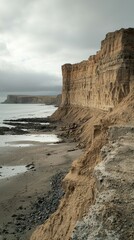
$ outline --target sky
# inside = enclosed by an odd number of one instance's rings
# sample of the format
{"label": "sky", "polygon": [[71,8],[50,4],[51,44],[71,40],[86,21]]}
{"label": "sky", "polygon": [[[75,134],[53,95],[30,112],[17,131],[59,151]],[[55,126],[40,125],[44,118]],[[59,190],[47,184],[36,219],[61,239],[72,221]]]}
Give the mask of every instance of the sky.
{"label": "sky", "polygon": [[87,59],[91,55],[95,54],[99,50],[101,42],[105,37],[106,33],[114,31],[123,28],[134,27],[134,16],[133,12],[134,8],[134,0],[52,0],[0,0],[0,91],[8,91],[12,92],[19,91],[23,92],[38,91],[49,91],[53,93],[61,91],[62,82],[61,65],[68,63],[75,63]]}

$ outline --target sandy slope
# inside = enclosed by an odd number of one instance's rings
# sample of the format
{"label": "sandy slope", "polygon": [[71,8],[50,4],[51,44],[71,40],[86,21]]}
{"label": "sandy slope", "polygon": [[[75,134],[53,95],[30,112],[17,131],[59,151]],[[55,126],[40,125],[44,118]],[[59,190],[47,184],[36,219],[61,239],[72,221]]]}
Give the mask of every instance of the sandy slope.
{"label": "sandy slope", "polygon": [[[90,207],[95,201],[96,182],[94,176],[94,167],[102,160],[100,155],[100,151],[102,147],[108,142],[108,127],[112,125],[122,125],[128,124],[134,126],[134,97],[133,92],[119,104],[113,111],[109,113],[103,112],[98,114],[98,110],[92,110],[73,108],[75,109],[59,109],[56,116],[55,112],[54,117],[60,116],[61,119],[65,122],[63,123],[68,125],[72,120],[76,123],[78,127],[73,131],[73,135],[75,139],[75,137],[86,144],[86,148],[85,152],[82,157],[78,158],[78,160],[73,162],[71,170],[64,180],[64,185],[66,193],[58,209],[43,225],[38,227],[36,231],[32,234],[31,240],[63,240],[69,240],[71,236],[76,223],[79,220],[85,215],[86,215]],[[68,134],[71,136],[72,132],[68,131]],[[75,239],[81,239],[80,237]]]}

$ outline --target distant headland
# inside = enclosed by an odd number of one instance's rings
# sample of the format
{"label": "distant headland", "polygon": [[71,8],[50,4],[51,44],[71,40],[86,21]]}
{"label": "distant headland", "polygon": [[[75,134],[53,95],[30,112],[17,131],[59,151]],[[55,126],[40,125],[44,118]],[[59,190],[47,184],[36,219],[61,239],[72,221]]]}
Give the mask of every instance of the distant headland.
{"label": "distant headland", "polygon": [[6,104],[4,103],[13,104],[22,104],[20,103],[27,104],[37,104],[39,103],[49,105],[54,105],[59,106],[59,105],[61,101],[61,95],[59,94],[60,95],[52,96],[42,96],[38,95],[40,96],[28,95],[8,95],[6,100],[2,103]]}

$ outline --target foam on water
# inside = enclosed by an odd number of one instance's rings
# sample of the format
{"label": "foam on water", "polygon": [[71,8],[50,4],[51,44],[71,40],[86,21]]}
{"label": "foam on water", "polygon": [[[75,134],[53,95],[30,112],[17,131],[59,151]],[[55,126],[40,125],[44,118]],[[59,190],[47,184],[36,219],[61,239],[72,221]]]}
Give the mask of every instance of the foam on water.
{"label": "foam on water", "polygon": [[[27,118],[44,118],[49,116],[53,114],[53,112],[57,109],[56,107],[52,105],[38,104],[0,104],[0,128],[1,126],[8,127],[6,126],[10,127],[8,128],[15,127],[10,125],[4,124],[4,120],[16,119]],[[33,134],[29,135],[25,134],[27,135],[0,135],[0,147],[11,146],[25,147],[30,146],[34,144],[38,144],[41,142],[50,143],[54,143],[58,141],[60,141],[59,140],[56,135],[52,134],[48,135],[49,134]],[[46,125],[50,123],[48,123],[41,123],[41,125]],[[23,124],[28,123],[26,122],[22,122]],[[20,122],[18,123],[21,123],[21,119]],[[24,128],[26,131],[25,127]]]}
{"label": "foam on water", "polygon": [[3,126],[3,121],[6,120],[14,119],[27,118],[44,118],[53,114],[53,112],[57,109],[56,107],[52,105],[38,104],[0,104],[0,126]]}

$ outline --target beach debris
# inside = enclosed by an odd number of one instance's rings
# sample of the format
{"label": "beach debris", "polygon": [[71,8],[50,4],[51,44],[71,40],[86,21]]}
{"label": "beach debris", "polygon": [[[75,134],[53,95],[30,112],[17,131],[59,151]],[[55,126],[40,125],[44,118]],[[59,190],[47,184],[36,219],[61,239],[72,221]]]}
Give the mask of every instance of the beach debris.
{"label": "beach debris", "polygon": [[29,170],[35,169],[35,166],[33,162],[28,164],[27,163],[26,168]]}
{"label": "beach debris", "polygon": [[48,156],[49,156],[52,154],[50,153],[45,154]]}
{"label": "beach debris", "polygon": [[71,149],[66,150],[69,152],[77,150],[77,148],[73,148]]}

